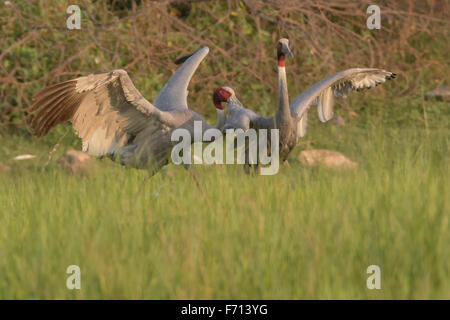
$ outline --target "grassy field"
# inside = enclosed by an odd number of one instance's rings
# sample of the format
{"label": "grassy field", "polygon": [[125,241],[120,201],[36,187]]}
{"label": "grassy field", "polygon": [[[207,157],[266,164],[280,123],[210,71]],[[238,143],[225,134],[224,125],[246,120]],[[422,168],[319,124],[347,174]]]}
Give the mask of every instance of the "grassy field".
{"label": "grassy field", "polygon": [[[310,298],[395,299],[450,298],[449,157],[449,130],[444,121],[428,116],[431,126],[412,121],[400,128],[389,125],[386,114],[372,114],[372,121],[352,122],[343,127],[325,126],[313,120],[303,145],[339,150],[360,164],[356,170],[340,171],[303,166],[292,154],[289,166],[283,166],[276,176],[245,176],[241,166],[197,166],[193,168],[204,191],[198,189],[190,174],[181,167],[170,165],[143,185],[147,172],[123,168],[108,159],[96,160],[96,169],[85,177],[74,176],[58,166],[55,160],[68,148],[80,146],[71,133],[65,137],[46,168],[42,169],[56,140],[66,129],[60,126],[54,134],[41,140],[19,133],[1,136],[1,157],[7,160],[20,153],[34,153],[38,158],[19,162],[5,162],[13,168],[9,174],[0,174],[0,298],[52,299],[60,298],[231,299],[297,299]],[[66,268],[73,264],[81,267],[82,290],[66,289]],[[368,290],[366,268],[371,264],[379,265],[382,273],[381,290]],[[429,110],[449,107],[445,102],[425,102]],[[405,103],[404,110],[413,108]]]}

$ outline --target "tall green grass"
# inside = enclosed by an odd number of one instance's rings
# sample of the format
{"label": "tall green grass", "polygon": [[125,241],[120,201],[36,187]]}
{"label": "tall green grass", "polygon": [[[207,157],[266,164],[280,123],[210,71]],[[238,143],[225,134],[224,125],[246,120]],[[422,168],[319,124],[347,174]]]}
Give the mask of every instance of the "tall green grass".
{"label": "tall green grass", "polygon": [[[282,166],[275,176],[245,176],[241,166],[196,166],[192,168],[199,180],[201,191],[196,185],[190,174],[181,167],[170,165],[143,185],[147,172],[123,168],[107,159],[96,161],[96,169],[85,177],[74,176],[52,162],[42,171],[49,149],[44,142],[18,136],[3,140],[9,157],[27,149],[37,151],[39,158],[12,164],[12,172],[0,175],[0,298],[51,299],[143,298],[148,299],[297,299],[310,298],[395,299],[450,298],[449,157],[449,129],[397,128],[378,126],[336,128],[328,125],[311,127],[308,135],[311,145],[339,150],[360,164],[356,170],[336,171],[318,167],[311,168],[298,163],[293,155],[288,166]],[[66,289],[66,268],[73,263],[81,268],[81,290]],[[368,290],[366,268],[373,263],[381,268],[381,290]],[[57,153],[63,151],[72,138],[68,137]]]}

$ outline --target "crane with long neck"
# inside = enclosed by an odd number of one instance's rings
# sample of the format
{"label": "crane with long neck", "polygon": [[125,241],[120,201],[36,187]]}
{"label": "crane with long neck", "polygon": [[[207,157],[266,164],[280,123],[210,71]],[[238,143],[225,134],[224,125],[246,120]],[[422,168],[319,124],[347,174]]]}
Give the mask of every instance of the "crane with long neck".
{"label": "crane with long neck", "polygon": [[278,108],[275,116],[276,122],[276,128],[279,129],[280,145],[280,154],[285,161],[289,152],[288,142],[290,141],[290,137],[295,129],[295,128],[289,107],[289,98],[286,74],[285,59],[287,53],[292,57],[294,56],[289,47],[289,39],[283,38],[277,42],[277,60],[278,82]]}
{"label": "crane with long neck", "polygon": [[269,118],[261,117],[253,111],[243,107],[241,102],[237,98],[233,89],[226,87],[220,87],[222,101],[227,102],[229,113],[224,129],[235,128],[240,128],[245,131],[250,128],[261,129],[279,129],[279,150],[281,161],[285,161],[292,150],[296,145],[299,139],[306,134],[307,119],[309,108],[316,103],[320,121],[325,122],[333,118],[334,96],[341,96],[346,97],[349,92],[372,88],[381,84],[388,80],[395,78],[396,74],[383,69],[371,68],[351,68],[336,73],[318,82],[305,90],[289,103],[288,89],[286,75],[285,58],[287,54],[293,56],[289,48],[289,40],[282,38],[277,43],[278,94],[278,107],[274,116]]}
{"label": "crane with long neck", "polygon": [[[56,125],[67,121],[71,122],[76,134],[81,138],[84,151],[91,155],[99,157],[107,156],[118,157],[122,164],[139,168],[150,168],[153,173],[169,162],[170,155],[174,143],[171,139],[171,134],[179,128],[188,130],[194,138],[191,142],[195,142],[195,121],[201,122],[203,131],[213,127],[199,114],[188,108],[187,99],[189,82],[200,64],[209,52],[209,47],[204,47],[178,60],[182,64],[164,86],[153,103],[147,100],[137,89],[126,71],[121,69],[100,73],[96,73],[74,79],[45,88],[33,96],[35,102],[27,111],[35,115],[32,122],[35,133],[40,136],[45,134]],[[214,127],[220,129],[225,124],[226,114],[222,108],[216,108],[218,120]]]}

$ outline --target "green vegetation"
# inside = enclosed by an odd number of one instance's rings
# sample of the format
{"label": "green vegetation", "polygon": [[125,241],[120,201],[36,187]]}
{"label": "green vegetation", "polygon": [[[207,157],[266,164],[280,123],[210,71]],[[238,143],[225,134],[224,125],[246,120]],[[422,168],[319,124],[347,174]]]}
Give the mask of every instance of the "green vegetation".
{"label": "green vegetation", "polygon": [[[170,165],[143,185],[147,172],[123,168],[108,159],[96,160],[96,170],[84,177],[73,176],[53,162],[42,172],[42,167],[52,146],[33,138],[11,136],[3,150],[10,157],[27,151],[40,155],[35,159],[11,164],[13,170],[0,179],[1,224],[0,298],[144,298],[148,299],[171,298],[322,298],[449,298],[450,285],[449,170],[449,129],[395,128],[381,125],[358,128],[350,126],[339,128],[315,123],[304,142],[314,146],[339,150],[359,162],[359,168],[349,171],[334,171],[303,166],[292,157],[289,167],[282,167],[276,176],[245,176],[240,166],[197,166],[193,168],[203,189],[198,189],[193,179],[182,167]],[[65,288],[65,268],[72,264],[80,265],[82,274],[82,291],[70,291]],[[367,290],[365,269],[372,264],[380,265],[382,272],[382,290]],[[58,157],[72,138],[66,137],[54,156]]]}
{"label": "green vegetation", "polygon": [[[161,298],[180,299],[346,299],[450,299],[449,153],[450,113],[449,102],[427,99],[425,94],[448,79],[448,23],[442,19],[449,7],[437,1],[440,10],[409,6],[406,1],[385,1],[394,13],[384,15],[382,33],[366,33],[364,6],[348,0],[338,9],[321,2],[322,16],[315,1],[283,8],[266,6],[254,1],[259,17],[239,2],[228,9],[226,1],[199,3],[187,8],[142,1],[135,20],[128,18],[134,10],[114,12],[104,1],[90,3],[90,19],[83,8],[82,32],[53,29],[30,30],[46,21],[50,27],[64,24],[66,1],[39,1],[0,10],[0,27],[7,36],[0,39],[0,162],[11,167],[10,173],[0,173],[0,298],[51,299]],[[379,66],[400,74],[398,78],[372,90],[337,100],[336,112],[347,121],[343,127],[319,123],[313,107],[306,136],[276,176],[245,176],[241,166],[193,166],[200,188],[188,171],[171,164],[147,181],[147,171],[124,168],[108,159],[97,159],[95,169],[83,176],[72,175],[55,161],[68,149],[81,149],[81,143],[65,123],[40,140],[29,134],[23,111],[30,105],[32,93],[44,86],[90,72],[125,67],[140,90],[151,101],[176,67],[170,61],[203,45],[210,45],[211,53],[198,70],[189,89],[190,107],[214,121],[210,92],[218,85],[232,85],[245,105],[264,114],[273,114],[276,104],[276,74],[273,69],[274,43],[280,35],[290,37],[295,57],[287,66],[291,99],[305,87],[335,71],[352,66]],[[297,154],[304,148],[336,149],[360,164],[357,169],[340,171],[306,166],[297,161]],[[65,269],[72,263],[81,267],[81,290],[67,290]],[[366,289],[366,268],[373,264],[381,266],[381,290]],[[17,161],[11,159],[20,154],[35,154],[36,159]],[[408,16],[404,8],[410,8],[418,15]],[[336,26],[322,22],[323,15]],[[323,50],[315,53],[313,43]],[[361,16],[349,14],[359,9]]]}

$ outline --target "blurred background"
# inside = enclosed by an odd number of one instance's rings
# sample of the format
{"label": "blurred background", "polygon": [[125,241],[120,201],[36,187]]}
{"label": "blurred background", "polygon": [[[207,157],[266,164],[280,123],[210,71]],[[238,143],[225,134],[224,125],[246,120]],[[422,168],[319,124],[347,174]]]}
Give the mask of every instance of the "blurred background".
{"label": "blurred background", "polygon": [[[0,130],[30,132],[24,111],[32,104],[31,95],[46,86],[86,74],[120,68],[127,70],[138,89],[151,102],[177,67],[173,62],[176,58],[208,45],[210,53],[190,82],[189,107],[209,118],[216,117],[210,95],[217,86],[226,85],[234,88],[244,105],[265,115],[273,114],[276,107],[277,82],[276,73],[276,41],[281,37],[289,38],[295,57],[286,61],[291,100],[310,85],[337,71],[351,67],[379,67],[398,73],[398,80],[377,88],[376,94],[371,93],[371,106],[369,111],[358,99],[365,100],[362,94],[351,104],[340,98],[338,102],[343,108],[337,111],[346,119],[377,115],[378,119],[396,125],[414,120],[423,125],[423,111],[421,105],[414,103],[436,88],[449,83],[449,1],[441,0],[417,1],[407,0],[361,1],[348,0],[334,1],[306,0],[302,1],[222,0],[155,1],[151,0],[65,1],[33,0],[26,1],[11,0],[0,2]],[[67,10],[69,4],[78,4],[81,10],[81,30],[70,30],[66,28]],[[365,11],[370,3],[381,7],[381,30],[369,30],[365,24],[369,15]],[[429,112],[441,116],[449,110],[441,103],[430,108]]]}

